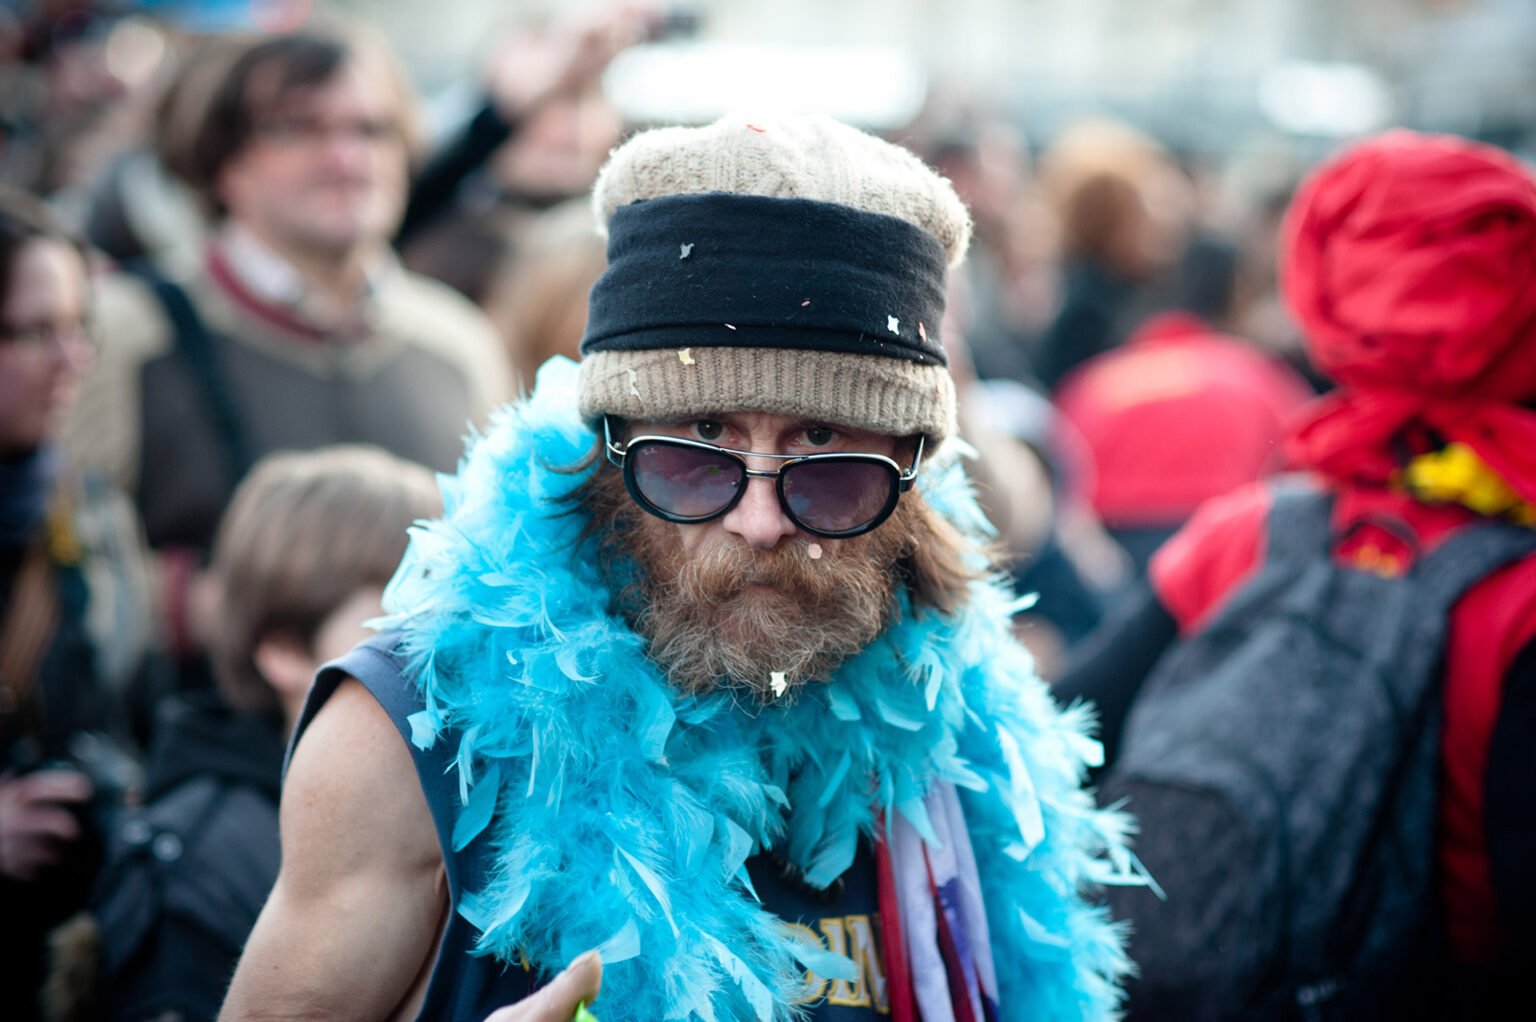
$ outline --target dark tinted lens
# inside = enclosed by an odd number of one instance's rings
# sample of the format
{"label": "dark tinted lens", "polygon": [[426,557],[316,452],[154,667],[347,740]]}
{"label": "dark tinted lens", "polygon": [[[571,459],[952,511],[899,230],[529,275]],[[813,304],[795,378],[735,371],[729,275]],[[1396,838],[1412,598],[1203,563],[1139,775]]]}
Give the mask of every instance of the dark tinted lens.
{"label": "dark tinted lens", "polygon": [[813,529],[834,533],[858,529],[879,517],[888,508],[896,482],[896,472],[883,462],[852,459],[829,459],[795,463],[784,472],[783,494],[795,518]]}
{"label": "dark tinted lens", "polygon": [[701,518],[721,511],[734,499],[744,480],[743,465],[730,456],[688,446],[654,442],[645,442],[630,448],[626,459],[632,467],[634,484],[645,499],[662,511],[683,518]]}

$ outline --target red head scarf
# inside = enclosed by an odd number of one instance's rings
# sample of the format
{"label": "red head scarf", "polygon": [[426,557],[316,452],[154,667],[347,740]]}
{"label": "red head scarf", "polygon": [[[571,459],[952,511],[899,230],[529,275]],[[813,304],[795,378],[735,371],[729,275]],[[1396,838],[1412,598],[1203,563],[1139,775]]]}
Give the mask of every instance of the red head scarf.
{"label": "red head scarf", "polygon": [[1396,130],[1363,142],[1327,163],[1301,186],[1288,214],[1282,240],[1282,285],[1286,300],[1304,329],[1314,362],[1340,382],[1342,389],[1314,404],[1314,415],[1290,438],[1292,460],[1336,478],[1384,482],[1400,464],[1394,444],[1412,431],[1428,430],[1447,441],[1466,442],[1525,499],[1536,500],[1536,410],[1519,403],[1536,401],[1536,181],[1529,170],[1500,150],[1465,140]]}

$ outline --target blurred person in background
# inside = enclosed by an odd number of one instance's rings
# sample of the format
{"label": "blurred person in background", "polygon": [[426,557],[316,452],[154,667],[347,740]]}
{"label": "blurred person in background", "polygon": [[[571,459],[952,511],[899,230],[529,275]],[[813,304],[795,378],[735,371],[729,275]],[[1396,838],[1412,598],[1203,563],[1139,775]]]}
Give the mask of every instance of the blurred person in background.
{"label": "blurred person in background", "polygon": [[79,0],[47,0],[21,5],[7,29],[0,19],[0,92],[0,181],[70,205],[76,190],[93,179],[117,150],[131,142],[140,129],[141,117],[158,90],[160,31],[141,19],[125,19],[122,7]]}
{"label": "blurred person in background", "polygon": [[88,241],[113,261],[177,280],[195,274],[203,259],[212,225],[207,211],[189,182],[196,177],[193,147],[203,111],[229,67],[248,42],[242,36],[213,36],[184,39],[174,67],[152,112],[145,138],[118,155],[97,179],[84,200],[83,233]]}
{"label": "blurred person in background", "polygon": [[1138,131],[1115,121],[1087,121],[1067,128],[1040,157],[1040,180],[1060,224],[1062,261],[1059,307],[1053,321],[1037,339],[1033,359],[1036,379],[1051,393],[1071,369],[1089,358],[1118,346],[1154,307],[1155,285],[1178,265],[1193,226],[1194,196],[1189,180],[1160,145]]}
{"label": "blurred person in background", "polygon": [[29,196],[0,190],[0,906],[0,999],[8,1018],[36,1018],[47,931],[84,902],[99,863],[103,831],[137,786],[137,773],[124,745],[123,694],[147,667],[150,635],[148,578],[139,528],[128,501],[100,480],[78,473],[60,451],[59,435],[91,359],[92,343],[87,331],[88,282],[84,255]]}
{"label": "blurred person in background", "polygon": [[932,136],[923,149],[934,166],[952,182],[976,222],[972,253],[958,273],[958,282],[968,290],[969,325],[966,334],[978,377],[1026,382],[1033,380],[1031,352],[1039,334],[1049,325],[1056,306],[1058,250],[1056,220],[1031,173],[1028,142],[1017,128],[997,115],[951,110],[940,100],[919,121],[918,131]]}
{"label": "blurred person in background", "polygon": [[1070,428],[1087,450],[1085,498],[1113,537],[1127,551],[1140,577],[1153,553],[1206,501],[1285,467],[1280,445],[1290,419],[1314,392],[1281,360],[1268,356],[1240,338],[1220,333],[1199,317],[1188,313],[1161,313],[1147,320],[1122,346],[1088,360],[1064,377],[1055,399],[1061,423]]}
{"label": "blurred person in background", "polygon": [[486,311],[506,342],[518,387],[531,392],[538,368],[557,354],[576,360],[587,319],[587,295],[606,265],[605,245],[588,203],[573,201],[538,214],[517,237],[515,252],[498,272],[486,301]]}
{"label": "blurred person in background", "polygon": [[[216,1016],[234,965],[278,873],[278,800],[283,751],[317,668],[367,637],[362,623],[381,614],[381,592],[401,559],[411,523],[440,513],[441,503],[431,472],[372,447],[340,446],[263,458],[237,490],[219,530],[210,570],[218,596],[220,623],[212,651],[218,691],[175,695],[163,701],[147,764],[144,806],[123,816],[84,931],[71,943],[99,972],[95,984],[60,985],[56,1018],[211,1020]],[[58,962],[54,975],[70,975],[69,963]]]}
{"label": "blurred person in background", "polygon": [[1021,132],[997,118],[965,110],[956,113],[940,98],[922,119],[939,126],[927,147],[938,169],[949,177],[975,218],[976,232],[972,253],[952,278],[946,343],[962,338],[966,350],[951,358],[960,398],[962,432],[981,453],[970,467],[1021,594],[1038,594],[1038,603],[1016,617],[1020,640],[1032,651],[1045,677],[1058,675],[1069,649],[1099,622],[1105,602],[1127,579],[1125,555],[1106,534],[1075,486],[1083,460],[1078,449],[1067,450],[1054,408],[1038,389],[1032,358],[1036,342],[1055,314],[1058,268],[1056,216],[1029,171],[1029,153]]}
{"label": "blurred person in background", "polygon": [[1102,616],[1103,590],[1114,586],[1123,555],[1106,536],[1100,545],[1113,562],[1104,566],[1090,539],[1062,525],[1076,514],[1062,499],[1063,480],[1052,423],[1056,412],[1048,400],[1030,387],[1010,379],[979,379],[968,343],[975,315],[969,276],[958,272],[950,284],[942,335],[955,385],[960,433],[976,452],[965,466],[976,486],[979,503],[996,531],[998,558],[1011,574],[1018,594],[1039,596],[1036,604],[1014,616],[1016,636],[1033,653],[1041,674],[1049,679],[1058,673],[1067,649],[1095,626]]}
{"label": "blurred person in background", "polygon": [[517,28],[497,47],[490,60],[482,99],[475,113],[434,152],[417,176],[395,240],[409,262],[415,262],[415,249],[426,246],[429,260],[439,247],[451,247],[451,240],[433,243],[435,233],[451,238],[473,233],[473,226],[489,213],[547,209],[587,193],[604,158],[620,138],[623,123],[601,90],[601,75],[620,51],[664,33],[671,22],[652,3],[607,3],[576,18]]}
{"label": "blurred person in background", "polygon": [[[1283,291],[1316,363],[1339,387],[1313,403],[1288,436],[1289,458],[1308,478],[1252,484],[1208,503],[1152,558],[1149,590],[1090,646],[1056,694],[1098,703],[1110,772],[1101,787],[1106,799],[1128,794],[1142,824],[1138,851],[1167,890],[1166,902],[1112,894],[1111,903],[1135,922],[1132,1019],[1259,1018],[1262,1004],[1306,1004],[1321,1018],[1474,1019],[1528,1016],[1536,837],[1529,804],[1536,773],[1536,259],[1536,178],[1503,151],[1457,138],[1394,132],[1358,143],[1317,170],[1296,194],[1283,231]],[[1215,827],[1207,810],[1212,793],[1241,790],[1255,777],[1268,788],[1249,805],[1287,825],[1279,873],[1264,830],[1248,831],[1246,815]],[[1285,618],[1300,624],[1268,659],[1242,639]],[[1181,795],[1171,804],[1157,777],[1172,776]]]}
{"label": "blurred person in background", "polygon": [[179,279],[122,275],[103,283],[100,294],[101,354],[70,432],[71,449],[82,463],[106,471],[134,495],[160,566],[161,614],[175,650],[191,655],[207,640],[206,601],[195,581],[228,498],[254,461],[270,451],[363,441],[440,470],[455,464],[464,432],[510,394],[505,354],[488,322],[471,304],[442,285],[402,269],[389,247],[406,195],[414,136],[411,96],[389,52],[370,35],[307,31],[248,39],[211,90],[190,149],[189,170],[218,225],[195,272]]}

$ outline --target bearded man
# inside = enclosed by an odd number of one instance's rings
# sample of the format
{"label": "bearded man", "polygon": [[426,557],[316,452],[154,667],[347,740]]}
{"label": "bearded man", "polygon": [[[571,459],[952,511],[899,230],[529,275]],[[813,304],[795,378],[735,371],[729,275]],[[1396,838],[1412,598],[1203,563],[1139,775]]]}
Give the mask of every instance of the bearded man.
{"label": "bearded man", "polygon": [[963,255],[970,223],[951,186],[906,151],[826,119],[729,119],[708,127],[644,132],[612,155],[594,198],[609,237],[609,268],[593,290],[582,365],[547,365],[529,402],[502,415],[444,486],[446,517],[419,529],[387,595],[391,630],[322,671],[299,727],[283,798],[283,872],[237,970],[225,1017],[480,1018],[570,969],[497,1019],[567,1019],[607,971],[600,1013],[614,1020],[951,1020],[1111,1018],[1126,965],[1119,932],[1084,896],[1096,882],[1141,882],[1124,844],[1125,818],[1095,809],[1078,785],[1096,752],[1085,709],[1058,711],[1008,629],[1012,600],[985,575],[979,512],[953,456],[954,392],[939,341],[946,269]]}

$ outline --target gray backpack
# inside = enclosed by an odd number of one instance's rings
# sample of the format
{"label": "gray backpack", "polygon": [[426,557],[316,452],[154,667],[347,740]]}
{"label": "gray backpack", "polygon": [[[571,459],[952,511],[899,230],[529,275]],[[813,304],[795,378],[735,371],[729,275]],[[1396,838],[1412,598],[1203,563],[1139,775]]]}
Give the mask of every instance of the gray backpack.
{"label": "gray backpack", "polygon": [[1127,719],[1121,755],[1102,785],[1102,800],[1124,800],[1140,825],[1137,851],[1167,898],[1125,889],[1109,894],[1112,911],[1133,923],[1131,955],[1141,971],[1129,998],[1133,1019],[1404,1019],[1417,1009],[1400,1003],[1434,939],[1433,881],[1443,644],[1450,610],[1469,586],[1536,549],[1536,531],[1490,521],[1460,531],[1396,578],[1336,566],[1332,558],[1331,498],[1303,485],[1284,484],[1271,511],[1266,562],[1201,632],[1179,642],[1160,659]]}

